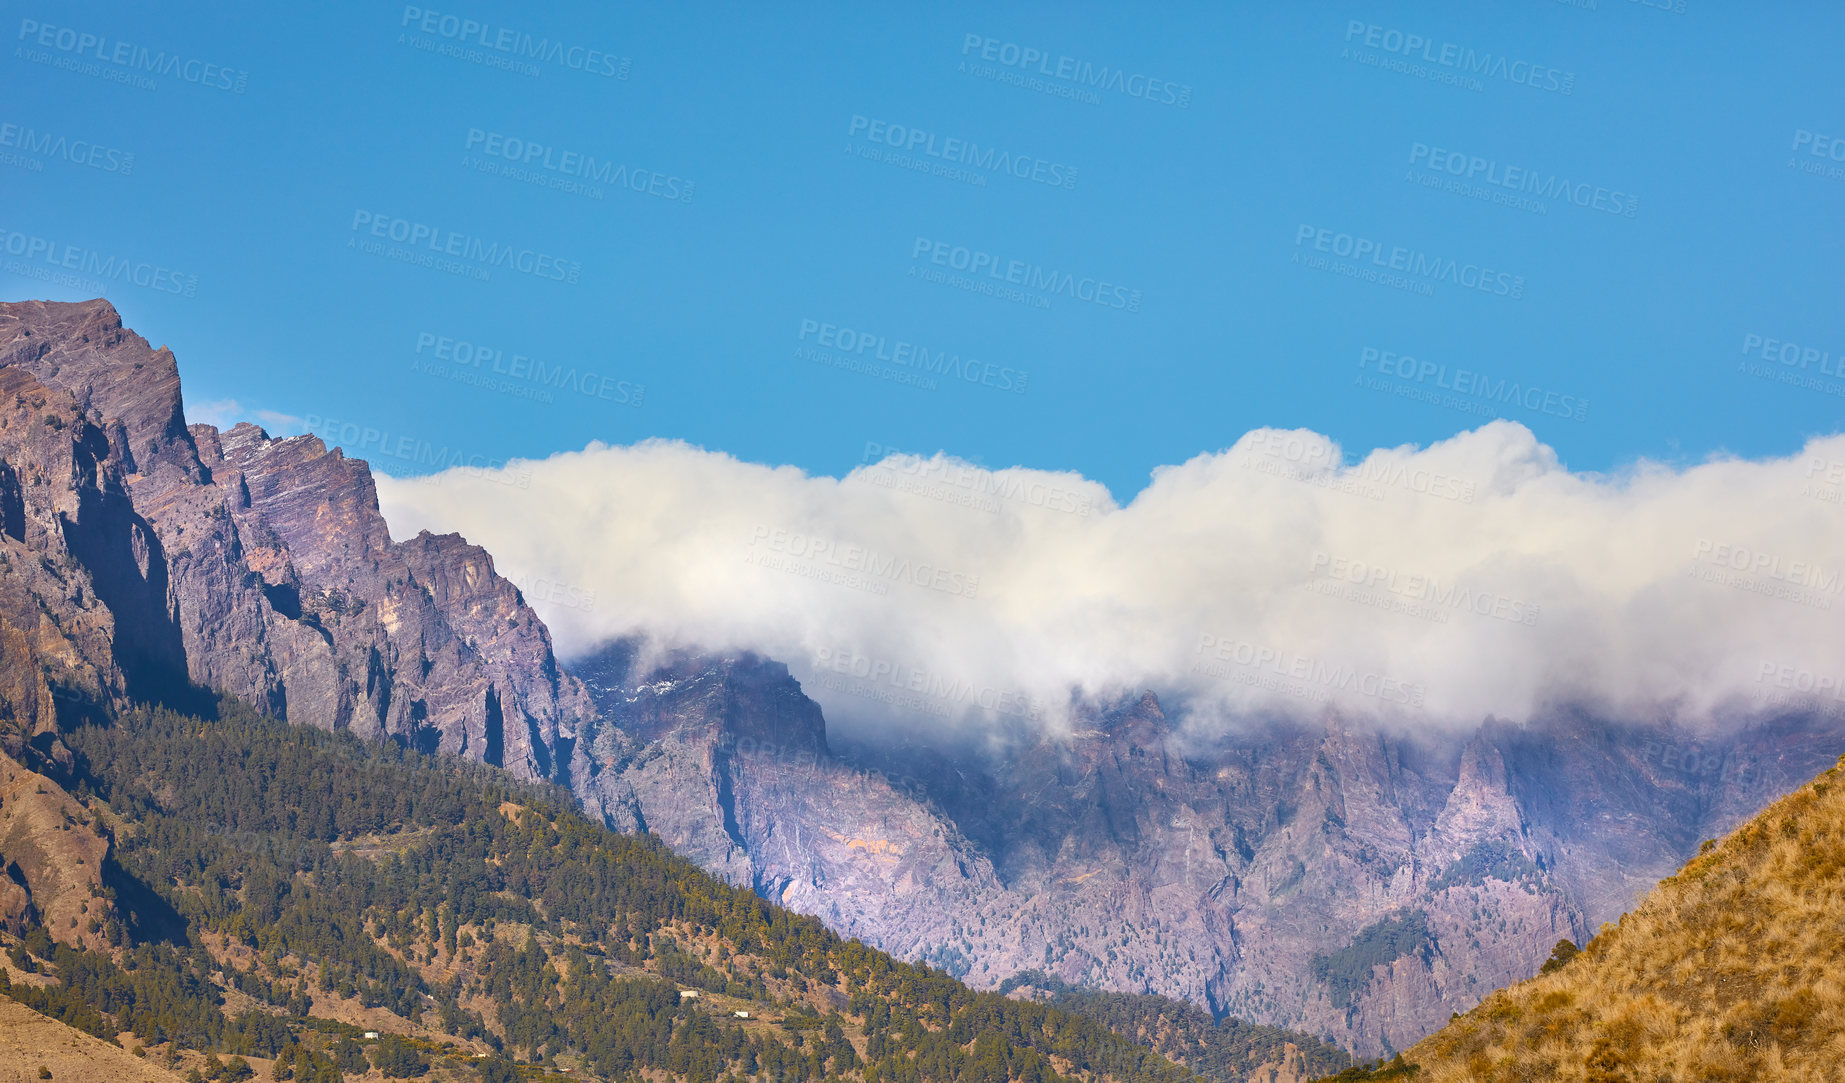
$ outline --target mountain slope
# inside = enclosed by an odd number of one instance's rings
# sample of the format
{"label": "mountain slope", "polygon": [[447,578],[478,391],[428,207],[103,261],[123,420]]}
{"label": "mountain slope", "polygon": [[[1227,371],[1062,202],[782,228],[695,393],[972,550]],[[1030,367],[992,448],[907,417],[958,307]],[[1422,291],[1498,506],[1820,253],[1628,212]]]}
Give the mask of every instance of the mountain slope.
{"label": "mountain slope", "polygon": [[49,1078],[60,1083],[182,1083],[183,1076],[134,1056],[122,1048],[38,1014],[17,1002],[0,996],[0,1083],[41,1083],[40,1067],[50,1072]]}
{"label": "mountain slope", "polygon": [[1616,924],[1604,927],[1584,951],[1546,973],[1487,997],[1478,1007],[1404,1053],[1404,1060],[1428,1083],[1538,1079],[1606,1083],[1622,1080],[1683,1079],[1836,1080],[1845,1056],[1845,868],[1845,767],[1836,766],[1691,860]]}
{"label": "mountain slope", "polygon": [[265,719],[227,700],[217,720],[148,709],[63,734],[77,765],[69,786],[112,835],[128,881],[152,898],[137,920],[109,923],[97,947],[55,942],[36,921],[11,946],[2,992],[108,1040],[125,1030],[150,1047],[170,1043],[180,1062],[197,1066],[201,1049],[319,1073],[362,1028],[386,1033],[360,1050],[377,1066],[400,1054],[456,1068],[505,1056],[615,1078],[634,1073],[706,1083],[733,1073],[789,1079],[1058,1083],[1074,1079],[1149,1083],[1186,1077],[1160,1057],[1092,1022],[1045,1006],[972,991],[942,974],[900,963],[708,876],[645,836],[617,834],[583,819],[565,791],[517,782],[488,768]]}

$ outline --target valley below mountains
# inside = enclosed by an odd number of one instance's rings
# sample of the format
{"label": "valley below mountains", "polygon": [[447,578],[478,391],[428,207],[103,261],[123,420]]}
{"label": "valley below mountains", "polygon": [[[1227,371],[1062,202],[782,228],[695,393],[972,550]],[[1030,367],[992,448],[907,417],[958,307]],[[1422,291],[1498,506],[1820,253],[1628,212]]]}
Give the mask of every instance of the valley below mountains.
{"label": "valley below mountains", "polygon": [[[501,768],[518,782],[566,786],[591,820],[621,832],[648,832],[712,875],[900,959],[935,966],[981,990],[1031,972],[1043,983],[1185,999],[1211,1013],[1313,1034],[1365,1057],[1405,1050],[1498,988],[1533,976],[1560,939],[1584,942],[1700,849],[1836,761],[1845,744],[1845,719],[1794,712],[1768,713],[1713,734],[1559,707],[1531,720],[1484,720],[1469,733],[1395,733],[1331,712],[1309,724],[1255,719],[1202,727],[1152,689],[1072,703],[1067,733],[1019,723],[982,746],[831,738],[822,711],[783,662],[744,653],[653,653],[629,639],[561,660],[543,623],[484,550],[451,533],[392,540],[367,466],[310,436],[275,438],[256,426],[187,425],[174,355],[136,336],[107,302],[0,304],[0,752],[47,778],[78,769],[82,756],[63,735],[84,716],[152,704],[202,712],[222,694],[266,716]],[[0,856],[21,870],[0,882],[0,915],[15,924],[102,897],[106,845],[77,889],[20,861],[29,833],[0,835]],[[40,801],[18,817],[79,815]],[[107,937],[80,922],[73,936],[99,948]]]}

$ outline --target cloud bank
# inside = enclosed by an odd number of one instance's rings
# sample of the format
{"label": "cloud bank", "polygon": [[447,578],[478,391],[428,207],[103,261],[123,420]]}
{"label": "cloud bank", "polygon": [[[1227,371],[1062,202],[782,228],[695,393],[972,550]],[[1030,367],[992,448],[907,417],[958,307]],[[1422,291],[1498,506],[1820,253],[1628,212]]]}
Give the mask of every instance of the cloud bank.
{"label": "cloud bank", "polygon": [[1063,727],[1072,690],[1102,696],[1149,687],[1203,715],[1369,716],[1406,725],[1472,726],[1488,715],[1519,720],[1555,704],[1697,724],[1792,704],[1845,714],[1845,437],[1818,439],[1788,459],[1721,459],[1682,469],[1644,462],[1613,476],[1572,473],[1522,425],[1498,421],[1431,446],[1374,450],[1351,464],[1329,438],[1307,431],[1251,431],[1228,450],[1160,469],[1126,507],[1083,476],[1017,468],[989,471],[947,457],[888,456],[838,479],[752,463],[671,441],[599,446],[493,471],[455,470],[420,480],[377,479],[393,534],[457,531],[487,548],[551,627],[566,658],[637,632],[669,645],[756,650],[785,661],[832,718],[918,728],[1011,716]]}

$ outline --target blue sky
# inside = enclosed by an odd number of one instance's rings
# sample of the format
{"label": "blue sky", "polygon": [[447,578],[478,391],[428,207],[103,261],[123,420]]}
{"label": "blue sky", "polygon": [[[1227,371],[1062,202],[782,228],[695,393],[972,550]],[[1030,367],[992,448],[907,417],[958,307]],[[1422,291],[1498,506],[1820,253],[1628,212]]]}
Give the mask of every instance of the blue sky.
{"label": "blue sky", "polygon": [[189,403],[250,416],[313,418],[390,474],[427,470],[430,455],[489,461],[659,436],[837,476],[872,446],[1084,473],[1129,498],[1155,467],[1228,446],[1252,427],[1311,427],[1356,450],[1441,439],[1497,413],[1528,425],[1578,471],[1658,458],[1785,454],[1840,425],[1845,365],[1845,105],[1835,73],[1845,14],[1831,5],[1599,0],[1591,7],[1525,0],[1481,5],[1052,5],[804,6],[795,14],[735,3],[534,12],[526,5],[238,5],[234,11],[127,5],[9,5],[0,116],[0,292],[9,298],[90,296],[99,277],[131,326],[179,353]]}

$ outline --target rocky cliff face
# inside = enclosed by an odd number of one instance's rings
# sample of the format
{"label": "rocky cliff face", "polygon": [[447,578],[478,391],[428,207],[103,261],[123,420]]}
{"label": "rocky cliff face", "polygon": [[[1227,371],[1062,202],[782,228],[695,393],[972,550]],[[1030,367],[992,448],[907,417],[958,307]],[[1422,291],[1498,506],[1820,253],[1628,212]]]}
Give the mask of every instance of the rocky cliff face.
{"label": "rocky cliff face", "polygon": [[1173,728],[1153,693],[1078,713],[1068,738],[1020,729],[1002,753],[914,746],[829,747],[818,710],[780,665],[751,657],[686,659],[640,668],[626,643],[576,663],[601,708],[633,741],[603,758],[601,779],[642,824],[708,868],[901,956],[943,965],[977,986],[993,986],[1018,971],[1041,967],[1075,984],[1188,998],[1223,1013],[1327,1036],[1367,1054],[1405,1047],[1493,989],[1533,974],[1560,938],[1584,939],[1699,846],[1832,761],[1845,740],[1840,731],[1789,719],[1718,739],[1563,714],[1520,727],[1489,721],[1473,734],[1434,738],[1395,737],[1333,718],[1317,729],[1264,726],[1203,743]]}
{"label": "rocky cliff face", "polygon": [[[819,916],[840,930],[895,930],[913,922],[918,911],[949,902],[963,911],[1004,892],[990,865],[938,810],[902,791],[885,774],[853,768],[829,753],[820,708],[804,695],[783,664],[748,655],[733,657],[683,656],[637,671],[632,645],[624,642],[576,665],[603,713],[629,739],[617,741],[612,733],[592,749],[600,773],[585,800],[628,812],[628,826],[649,830],[708,870],[789,907]],[[918,928],[916,938],[892,938],[914,959],[931,959],[933,925]]]}
{"label": "rocky cliff face", "polygon": [[175,358],[128,331],[107,301],[72,304],[33,302],[0,305],[0,559],[0,613],[30,641],[52,686],[84,696],[185,701],[195,688],[236,695],[279,717],[453,751],[534,778],[570,778],[577,737],[594,723],[594,710],[581,686],[558,669],[547,632],[484,552],[453,535],[392,542],[377,505],[369,468],[310,437],[276,440],[250,424],[226,431],[184,424]]}

